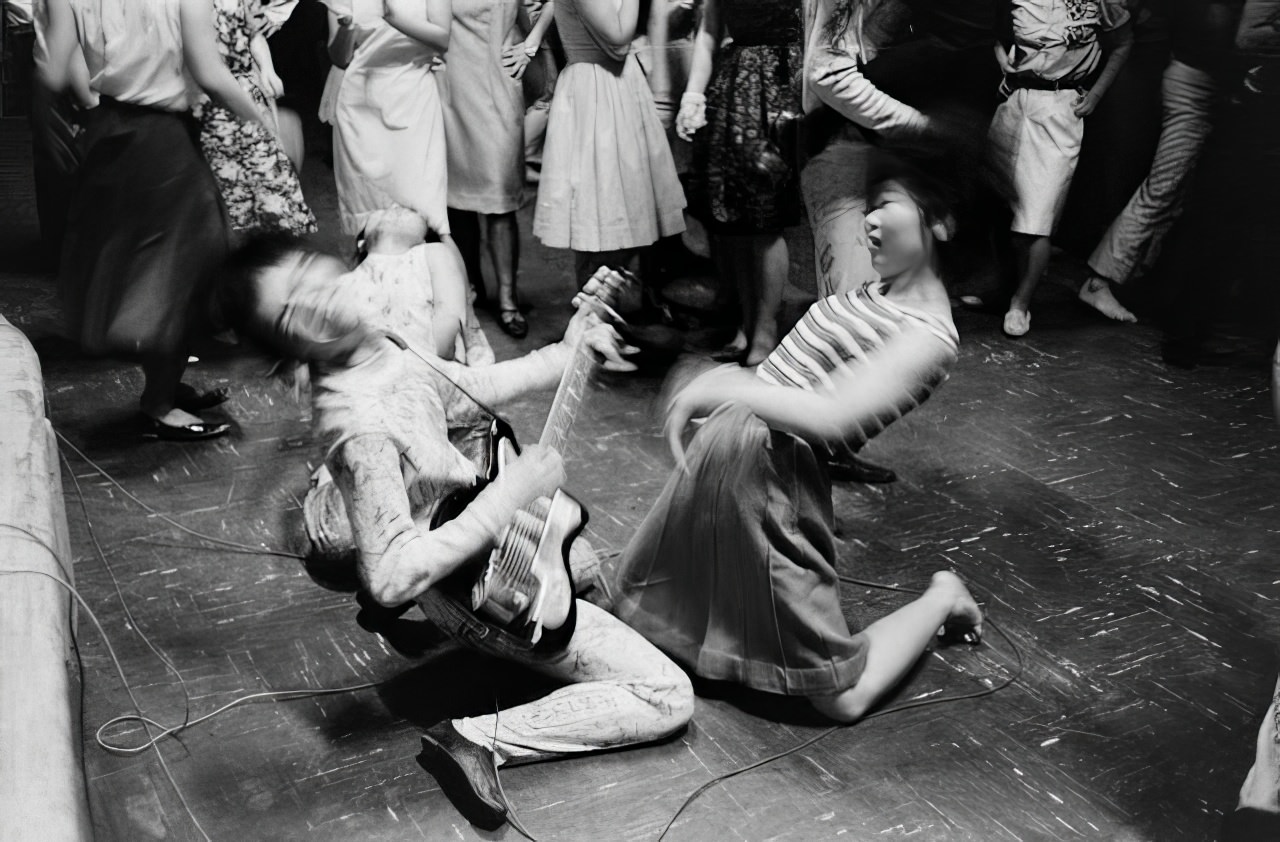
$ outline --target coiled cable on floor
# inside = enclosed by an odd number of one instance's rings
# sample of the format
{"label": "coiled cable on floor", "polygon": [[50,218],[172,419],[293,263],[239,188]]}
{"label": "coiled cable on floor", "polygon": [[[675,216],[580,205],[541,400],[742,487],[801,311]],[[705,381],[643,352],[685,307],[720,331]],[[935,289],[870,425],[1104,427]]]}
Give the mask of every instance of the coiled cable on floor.
{"label": "coiled cable on floor", "polygon": [[[195,829],[206,842],[212,841],[193,811],[159,747],[161,741],[241,705],[265,699],[298,700],[354,692],[377,687],[386,682],[367,682],[349,686],[316,689],[310,688],[252,693],[239,697],[209,713],[193,719],[191,715],[191,696],[185,679],[169,657],[151,641],[132,614],[117,577],[98,538],[83,490],[65,455],[60,452],[61,460],[71,478],[93,549],[112,584],[130,627],[168,671],[174,675],[184,695],[184,718],[177,726],[166,726],[145,715],[111,641],[96,614],[70,580],[72,571],[59,552],[45,540],[30,530],[14,524],[0,523],[0,527],[17,533],[43,548],[55,562],[62,573],[61,577],[45,571],[30,569],[0,570],[0,576],[29,575],[45,578],[64,588],[85,612],[101,638],[134,711],[108,720],[95,731],[95,741],[104,750],[117,755],[134,756],[154,749],[162,771]],[[153,509],[130,492],[113,477],[55,430],[58,439],[128,498],[146,511],[194,537],[219,545],[221,550],[272,556],[301,557],[294,554],[264,549],[200,533]],[[107,730],[128,722],[140,723],[147,737],[144,742],[131,745],[108,739]],[[79,658],[80,643],[73,632],[73,641]]]}

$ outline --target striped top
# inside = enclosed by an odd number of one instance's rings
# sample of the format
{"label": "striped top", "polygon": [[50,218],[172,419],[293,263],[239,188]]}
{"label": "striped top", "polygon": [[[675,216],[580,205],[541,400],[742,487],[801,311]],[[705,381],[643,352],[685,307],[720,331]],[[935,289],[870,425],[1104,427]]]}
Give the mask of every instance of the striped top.
{"label": "striped top", "polygon": [[910,328],[922,328],[944,343],[950,351],[946,364],[933,370],[919,372],[915,383],[901,383],[893,406],[882,407],[872,418],[859,419],[860,434],[847,443],[854,446],[864,443],[900,417],[926,400],[945,379],[958,351],[958,335],[951,321],[923,311],[895,304],[886,298],[879,283],[868,283],[858,289],[818,300],[757,370],[757,376],[769,384],[812,390],[833,387],[832,373],[842,367],[866,369],[860,376],[874,376],[876,358],[888,340]]}

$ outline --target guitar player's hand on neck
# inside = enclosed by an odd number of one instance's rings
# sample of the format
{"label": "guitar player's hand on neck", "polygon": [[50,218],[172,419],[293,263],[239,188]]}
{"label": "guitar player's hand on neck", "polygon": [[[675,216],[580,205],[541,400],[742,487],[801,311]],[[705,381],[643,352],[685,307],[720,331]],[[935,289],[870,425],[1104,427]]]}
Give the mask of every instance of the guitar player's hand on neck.
{"label": "guitar player's hand on neck", "polygon": [[563,339],[563,344],[572,350],[580,343],[595,352],[606,370],[625,372],[636,370],[637,366],[626,360],[625,356],[636,353],[640,350],[626,344],[616,330],[610,325],[603,322],[595,310],[583,307],[579,309],[570,321]]}

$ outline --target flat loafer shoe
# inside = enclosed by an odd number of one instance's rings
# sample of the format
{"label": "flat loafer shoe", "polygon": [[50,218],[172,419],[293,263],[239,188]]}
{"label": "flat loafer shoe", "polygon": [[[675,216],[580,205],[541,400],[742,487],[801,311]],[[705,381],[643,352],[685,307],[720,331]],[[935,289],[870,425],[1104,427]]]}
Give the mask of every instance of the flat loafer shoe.
{"label": "flat loafer shoe", "polygon": [[144,416],[146,426],[143,433],[143,438],[182,442],[206,440],[220,437],[227,434],[231,428],[230,423],[220,422],[204,422],[188,425],[169,425],[149,416]]}

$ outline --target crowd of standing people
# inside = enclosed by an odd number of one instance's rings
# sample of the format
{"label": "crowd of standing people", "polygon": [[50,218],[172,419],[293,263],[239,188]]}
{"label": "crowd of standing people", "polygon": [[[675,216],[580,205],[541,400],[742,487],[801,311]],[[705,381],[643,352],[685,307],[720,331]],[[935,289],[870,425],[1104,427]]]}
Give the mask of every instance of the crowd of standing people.
{"label": "crowd of standing people", "polygon": [[[567,0],[536,2],[473,0],[326,0],[330,70],[319,117],[333,126],[332,156],[342,227],[359,255],[370,215],[397,206],[419,214],[483,303],[485,263],[492,267],[497,325],[517,339],[529,331],[518,288],[520,236],[516,213],[530,195],[526,152],[535,151],[541,168],[532,231],[547,246],[572,250],[579,286],[601,265],[635,266],[637,253],[694,225],[705,230],[736,331],[716,358],[755,367],[778,345],[780,307],[792,262],[784,232],[807,218],[815,242],[815,287],[824,296],[875,280],[864,229],[867,173],[878,151],[969,144],[981,136],[987,163],[1007,182],[1007,232],[993,246],[1000,287],[974,301],[1004,312],[1002,329],[1013,338],[1030,332],[1033,294],[1045,273],[1091,117],[1123,70],[1137,33],[1162,32],[1171,50],[1161,86],[1163,121],[1149,170],[1096,244],[1078,299],[1121,323],[1137,318],[1118,291],[1143,274],[1164,275],[1171,337],[1165,359],[1182,365],[1203,361],[1208,319],[1194,304],[1194,275],[1172,257],[1158,263],[1166,237],[1197,183],[1204,214],[1217,184],[1242,178],[1239,161],[1195,180],[1193,173],[1216,123],[1224,134],[1270,98],[1270,77],[1245,81],[1250,56],[1268,56],[1266,24],[1255,25],[1252,43],[1237,38],[1244,4],[1261,21],[1264,3],[1239,0],[1054,0],[907,3],[901,0],[659,1]],[[62,276],[72,331],[87,351],[133,355],[148,374],[142,404],[152,435],[195,439],[227,432],[191,413],[219,399],[181,387],[185,337],[203,314],[203,278],[235,242],[262,232],[307,234],[317,226],[301,190],[302,134],[296,114],[276,104],[284,92],[268,39],[288,21],[299,0],[212,0],[208,3],[37,0],[33,6],[41,79],[32,117],[76,194],[45,213],[48,230],[64,231]],[[123,189],[138,175],[173,186],[161,173],[169,166],[199,167],[189,190],[140,203]],[[157,119],[196,136],[195,155],[158,132],[130,129]],[[1275,163],[1259,148],[1257,176],[1267,177]],[[104,210],[127,200],[131,221]],[[142,313],[133,300],[163,302]]]}

